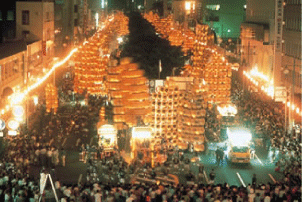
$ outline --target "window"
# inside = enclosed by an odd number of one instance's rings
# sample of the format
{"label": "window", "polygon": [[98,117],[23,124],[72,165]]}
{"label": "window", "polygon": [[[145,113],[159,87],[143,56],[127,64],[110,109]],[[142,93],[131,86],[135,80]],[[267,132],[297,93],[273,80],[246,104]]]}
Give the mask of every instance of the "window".
{"label": "window", "polygon": [[4,78],[3,76],[4,79],[8,78],[8,74],[9,72],[8,71],[7,64],[6,62],[3,66],[4,71],[3,75],[4,73]]}
{"label": "window", "polygon": [[219,16],[217,16],[212,13],[210,13],[210,14],[206,16],[206,21],[210,21],[217,22],[219,21]]}
{"label": "window", "polygon": [[9,21],[13,21],[14,19],[14,11],[10,10],[8,11],[7,12],[7,20]]}
{"label": "window", "polygon": [[74,13],[78,13],[78,5],[74,5]]}
{"label": "window", "polygon": [[26,30],[23,30],[22,33],[23,38],[27,38],[30,32]]}
{"label": "window", "polygon": [[22,13],[22,25],[29,25],[29,10],[23,10]]}
{"label": "window", "polygon": [[289,4],[293,4],[300,5],[301,4],[301,0],[287,0],[287,2],[285,3]]}
{"label": "window", "polygon": [[220,5],[218,4],[216,5],[206,5],[206,8],[210,10],[217,10],[215,11],[220,10]]}
{"label": "window", "polygon": [[234,146],[232,149],[234,153],[238,153],[236,152],[241,153],[247,153],[248,151],[248,147],[244,146],[240,147],[241,146]]}
{"label": "window", "polygon": [[64,0],[55,0],[55,4],[64,4]]}
{"label": "window", "polygon": [[12,63],[14,63],[13,66],[13,73],[18,73],[19,69],[18,64],[18,60],[16,60]]}
{"label": "window", "polygon": [[74,26],[78,26],[78,19],[74,19]]}

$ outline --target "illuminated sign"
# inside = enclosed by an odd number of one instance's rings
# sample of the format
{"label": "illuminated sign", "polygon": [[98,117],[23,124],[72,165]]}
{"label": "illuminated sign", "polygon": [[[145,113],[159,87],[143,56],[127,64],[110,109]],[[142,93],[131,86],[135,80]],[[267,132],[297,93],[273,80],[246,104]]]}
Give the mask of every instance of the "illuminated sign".
{"label": "illuminated sign", "polygon": [[133,127],[132,132],[132,138],[143,139],[147,138],[147,139],[152,137],[153,129],[149,127]]}
{"label": "illuminated sign", "polygon": [[16,136],[17,135],[17,131],[15,131],[9,130],[8,133],[9,136]]}
{"label": "illuminated sign", "polygon": [[1,131],[5,128],[5,124],[4,120],[0,119],[0,131]]}
{"label": "illuminated sign", "polygon": [[19,122],[13,119],[12,119],[8,121],[8,125],[9,129],[14,130],[16,130],[19,126]]}

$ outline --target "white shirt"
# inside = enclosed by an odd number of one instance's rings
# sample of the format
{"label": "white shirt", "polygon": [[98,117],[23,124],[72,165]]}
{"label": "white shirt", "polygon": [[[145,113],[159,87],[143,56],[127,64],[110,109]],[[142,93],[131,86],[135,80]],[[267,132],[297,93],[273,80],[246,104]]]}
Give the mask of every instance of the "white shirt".
{"label": "white shirt", "polygon": [[270,196],[265,196],[264,201],[265,202],[270,202],[271,200]]}
{"label": "white shirt", "polygon": [[61,198],[61,202],[67,202],[65,198]]}
{"label": "white shirt", "polygon": [[101,195],[101,193],[97,193],[93,196],[95,196],[95,202],[101,202],[102,193]]}
{"label": "white shirt", "polygon": [[9,178],[8,176],[4,176],[3,181],[4,183],[8,182]]}
{"label": "white shirt", "polygon": [[70,197],[71,193],[71,190],[68,188],[64,190],[63,193],[65,196]]}
{"label": "white shirt", "polygon": [[5,194],[5,199],[4,197],[5,201],[8,201],[11,197],[9,195]]}

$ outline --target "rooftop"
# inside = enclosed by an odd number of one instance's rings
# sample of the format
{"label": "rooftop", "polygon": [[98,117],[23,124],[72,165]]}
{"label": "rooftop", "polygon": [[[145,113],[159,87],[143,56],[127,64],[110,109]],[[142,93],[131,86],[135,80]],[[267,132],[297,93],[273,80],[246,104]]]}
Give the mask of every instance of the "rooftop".
{"label": "rooftop", "polygon": [[13,41],[2,43],[0,45],[0,60],[7,57],[14,55],[23,51],[27,50],[27,45],[25,41],[23,40],[16,40],[18,41]]}

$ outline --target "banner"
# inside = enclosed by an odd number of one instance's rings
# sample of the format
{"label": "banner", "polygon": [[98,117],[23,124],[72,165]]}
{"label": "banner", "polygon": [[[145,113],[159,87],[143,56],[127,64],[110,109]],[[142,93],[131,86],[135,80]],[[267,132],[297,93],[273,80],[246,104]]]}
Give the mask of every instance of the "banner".
{"label": "banner", "polygon": [[282,43],[283,25],[283,2],[284,4],[283,0],[276,0],[275,9],[275,52],[282,52]]}

